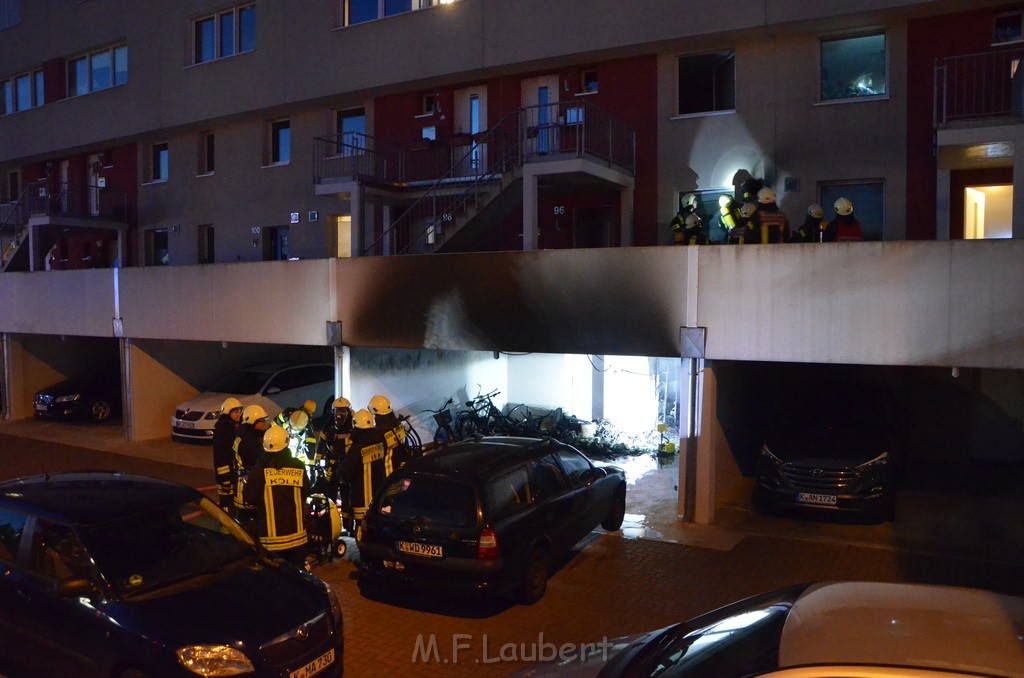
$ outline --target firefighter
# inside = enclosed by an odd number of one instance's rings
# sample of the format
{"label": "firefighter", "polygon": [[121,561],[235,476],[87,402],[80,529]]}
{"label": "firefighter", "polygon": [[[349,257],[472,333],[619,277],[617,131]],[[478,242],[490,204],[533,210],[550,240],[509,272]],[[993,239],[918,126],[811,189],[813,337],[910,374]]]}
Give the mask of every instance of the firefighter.
{"label": "firefighter", "polygon": [[262,437],[263,454],[250,472],[244,487],[244,499],[250,505],[255,507],[258,513],[257,532],[260,543],[268,550],[297,565],[302,566],[308,551],[308,536],[304,525],[306,501],[309,495],[309,485],[303,463],[288,453],[289,434],[285,428],[275,425],[267,429]]}
{"label": "firefighter", "polygon": [[796,233],[794,238],[799,242],[822,242],[829,222],[823,221],[823,210],[821,206],[817,204],[811,204],[808,208],[804,222]]}
{"label": "firefighter", "polygon": [[788,220],[785,214],[781,212],[776,204],[776,194],[771,188],[765,187],[759,190],[757,194],[758,203],[756,212],[753,218],[754,231],[751,242],[764,244],[789,242],[790,236]]}
{"label": "firefighter", "polygon": [[229,513],[233,512],[233,502],[234,481],[232,472],[234,451],[233,445],[240,422],[242,410],[242,403],[234,397],[227,397],[221,405],[221,413],[214,426],[213,437],[213,461],[217,486],[218,500],[219,507]]}
{"label": "firefighter", "polygon": [[284,408],[274,419],[273,424],[287,429],[289,424],[290,417],[295,413],[300,411],[305,412],[310,422],[315,414],[316,406],[315,400],[307,400],[301,408],[293,407]]}
{"label": "firefighter", "polygon": [[730,236],[736,228],[740,226],[740,217],[738,208],[731,194],[723,194],[719,199],[719,209],[710,225],[708,240],[713,243],[722,244],[730,242]]}
{"label": "firefighter", "polygon": [[703,225],[700,218],[697,214],[690,214],[686,218],[684,227],[676,244],[683,245],[702,245],[707,244],[708,240],[703,228]]}
{"label": "firefighter", "polygon": [[289,416],[287,424],[284,428],[289,433],[289,449],[292,455],[305,465],[312,464],[317,442],[317,437],[310,425],[310,417],[305,409],[295,411]]}
{"label": "firefighter", "polygon": [[730,233],[729,244],[743,244],[751,242],[754,227],[753,220],[757,210],[756,205],[747,201],[739,209],[739,213],[740,217],[739,226]]}
{"label": "firefighter", "polygon": [[860,224],[853,214],[854,209],[851,201],[844,197],[840,197],[834,204],[836,216],[829,224],[825,232],[824,242],[863,241],[863,236]]}
{"label": "firefighter", "polygon": [[352,431],[351,403],[347,398],[339,397],[334,400],[330,408],[333,413],[333,418],[319,434],[314,459],[315,464],[323,467],[324,473],[322,480],[318,480],[317,489],[332,499],[337,499],[341,476],[339,471],[341,463],[347,452]]}
{"label": "firefighter", "polygon": [[686,221],[689,216],[696,214],[698,202],[697,196],[693,193],[689,193],[680,198],[680,205],[677,213],[670,223],[670,227],[673,233],[674,239],[674,244],[679,245],[688,244],[683,241],[684,237],[683,233],[686,227]]}
{"label": "firefighter", "polygon": [[411,459],[411,454],[406,443],[406,431],[393,411],[389,399],[381,395],[376,395],[371,398],[368,408],[374,416],[375,428],[384,438],[392,457],[393,468],[399,468]]}
{"label": "firefighter", "polygon": [[234,459],[233,469],[235,481],[234,502],[236,519],[250,534],[254,534],[256,517],[255,508],[245,500],[243,491],[248,473],[256,464],[263,453],[262,439],[269,423],[269,415],[261,405],[249,405],[242,410],[240,425],[233,443]]}
{"label": "firefighter", "polygon": [[341,478],[350,486],[351,500],[348,518],[358,524],[373,496],[374,492],[392,472],[393,468],[391,453],[387,446],[383,434],[375,429],[373,413],[366,409],[361,409],[353,414],[353,428],[348,451],[342,461],[340,472]]}

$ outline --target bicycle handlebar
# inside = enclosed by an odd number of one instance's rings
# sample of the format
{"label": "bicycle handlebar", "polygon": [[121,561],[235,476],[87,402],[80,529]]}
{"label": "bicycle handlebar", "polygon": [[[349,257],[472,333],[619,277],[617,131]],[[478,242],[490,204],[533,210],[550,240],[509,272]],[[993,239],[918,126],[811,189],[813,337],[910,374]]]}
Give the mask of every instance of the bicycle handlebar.
{"label": "bicycle handlebar", "polygon": [[441,406],[442,407],[435,410],[427,408],[422,412],[430,412],[434,414],[439,414],[448,408],[448,406],[452,404],[455,398],[451,397]]}

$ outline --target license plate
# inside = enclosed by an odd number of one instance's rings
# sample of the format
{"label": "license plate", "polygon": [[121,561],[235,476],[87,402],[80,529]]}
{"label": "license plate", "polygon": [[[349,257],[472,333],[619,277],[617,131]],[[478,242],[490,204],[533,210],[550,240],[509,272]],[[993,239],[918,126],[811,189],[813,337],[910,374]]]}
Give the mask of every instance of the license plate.
{"label": "license plate", "polygon": [[179,421],[179,427],[183,429],[195,429],[195,423],[186,421]]}
{"label": "license plate", "polygon": [[432,557],[443,557],[442,547],[439,545],[429,545],[412,542],[398,541],[398,549],[404,553],[421,556]]}
{"label": "license plate", "polygon": [[835,506],[837,503],[837,499],[836,495],[821,494],[813,493],[798,493],[797,500],[801,503]]}
{"label": "license plate", "polygon": [[335,650],[331,648],[328,652],[302,667],[289,673],[289,678],[310,678],[324,669],[334,662],[335,656]]}

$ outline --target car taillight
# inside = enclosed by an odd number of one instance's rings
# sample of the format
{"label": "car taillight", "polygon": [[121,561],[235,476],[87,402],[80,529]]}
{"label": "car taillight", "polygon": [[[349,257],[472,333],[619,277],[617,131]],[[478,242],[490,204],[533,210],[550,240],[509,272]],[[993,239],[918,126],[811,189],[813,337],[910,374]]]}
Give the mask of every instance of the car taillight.
{"label": "car taillight", "polygon": [[480,535],[478,543],[478,554],[477,558],[480,560],[492,560],[500,557],[500,551],[496,535],[491,528],[485,528]]}

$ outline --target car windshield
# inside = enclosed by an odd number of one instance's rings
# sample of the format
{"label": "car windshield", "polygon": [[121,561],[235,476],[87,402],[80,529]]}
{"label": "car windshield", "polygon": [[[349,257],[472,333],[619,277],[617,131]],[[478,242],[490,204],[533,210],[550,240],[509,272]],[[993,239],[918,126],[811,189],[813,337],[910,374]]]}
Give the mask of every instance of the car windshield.
{"label": "car windshield", "polygon": [[110,585],[123,595],[133,595],[215,571],[226,564],[257,553],[256,546],[239,526],[207,499],[193,500],[83,529],[83,538],[99,570]]}
{"label": "car windshield", "polygon": [[252,394],[258,393],[273,374],[267,372],[247,371],[240,371],[229,374],[218,381],[210,390],[217,393]]}
{"label": "car windshield", "polygon": [[467,484],[439,479],[413,477],[396,479],[389,483],[381,496],[379,513],[400,520],[413,520],[427,524],[437,524],[452,527],[470,527],[477,523],[477,501],[473,488]]}

